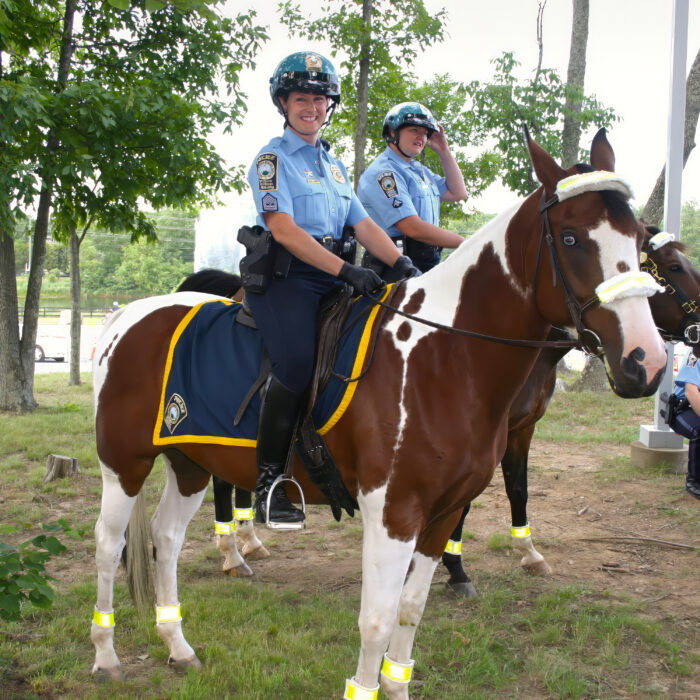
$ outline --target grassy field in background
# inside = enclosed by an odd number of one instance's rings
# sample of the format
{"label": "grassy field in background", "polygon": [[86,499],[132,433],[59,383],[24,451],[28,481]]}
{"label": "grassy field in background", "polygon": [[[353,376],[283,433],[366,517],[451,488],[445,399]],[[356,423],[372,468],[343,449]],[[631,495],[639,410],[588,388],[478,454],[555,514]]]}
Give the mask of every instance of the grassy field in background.
{"label": "grassy field in background", "polygon": [[[66,388],[66,374],[36,375],[37,411],[25,416],[0,415],[0,510],[2,522],[22,526],[24,532],[0,538],[14,543],[34,535],[38,524],[64,518],[84,535],[81,541],[62,539],[69,549],[52,563],[58,597],[51,611],[26,608],[21,622],[0,622],[0,696],[6,698],[233,698],[267,700],[273,698],[340,698],[345,678],[353,674],[359,648],[359,588],[329,590],[319,586],[310,592],[292,582],[264,583],[225,578],[217,573],[221,559],[210,537],[211,521],[196,516],[188,531],[187,542],[197,545],[181,562],[179,583],[186,635],[205,666],[201,671],[178,676],[166,667],[167,649],[158,636],[152,619],[141,621],[129,599],[122,570],[118,573],[115,598],[117,654],[131,670],[124,685],[96,685],[89,672],[95,655],[89,636],[91,615],[96,596],[93,529],[99,510],[101,483],[94,443],[92,391],[87,374],[83,386]],[[585,584],[563,585],[555,578],[533,579],[512,568],[505,571],[483,571],[479,578],[479,599],[456,599],[434,586],[414,647],[416,662],[410,697],[435,699],[668,697],[657,683],[654,668],[682,680],[698,673],[697,634],[689,641],[686,632],[654,616],[650,607],[631,594],[595,591]],[[638,427],[625,419],[639,412],[640,402],[623,402],[611,395],[557,394],[546,418],[539,424],[537,438],[546,442],[613,443],[636,440]],[[356,519],[331,522],[328,527],[293,535],[301,557],[306,548],[320,547],[332,527],[338,553],[360,550],[362,532]],[[49,452],[78,457],[82,470],[75,477],[44,484],[45,462]],[[162,464],[147,482],[148,502],[155,505],[164,480]],[[503,556],[507,543],[493,540],[493,556]],[[658,474],[662,486],[680,477]],[[211,506],[211,489],[204,503]],[[623,470],[621,478],[634,478]]]}

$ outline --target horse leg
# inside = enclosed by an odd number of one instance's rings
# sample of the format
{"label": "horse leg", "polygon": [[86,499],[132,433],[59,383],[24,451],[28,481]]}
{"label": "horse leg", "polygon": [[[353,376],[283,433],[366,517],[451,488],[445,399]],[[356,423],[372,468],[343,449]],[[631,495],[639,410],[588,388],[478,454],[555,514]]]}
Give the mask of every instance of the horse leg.
{"label": "horse leg", "polygon": [[170,653],[168,663],[179,671],[189,667],[200,668],[201,664],[192,648],[186,641],[182,632],[182,621],[177,589],[177,561],[184,539],[187,526],[203,501],[209,476],[200,480],[203,484],[199,490],[193,490],[189,496],[182,495],[178,487],[177,478],[171,459],[164,455],[166,464],[167,480],[160,502],[151,522],[151,533],[154,551],[156,599],[156,628],[159,635],[167,645]]}
{"label": "horse leg", "polygon": [[527,478],[527,467],[530,444],[534,433],[535,425],[533,424],[520,430],[509,432],[507,447],[501,463],[507,495],[511,505],[512,522],[511,533],[514,546],[522,552],[523,556],[520,563],[522,568],[529,573],[537,575],[544,575],[552,572],[551,568],[544,558],[536,549],[532,540],[530,527],[527,516],[527,501],[528,497]]}
{"label": "horse leg", "polygon": [[[362,591],[360,613],[358,623],[361,636],[361,647],[356,674],[347,683],[345,697],[364,697],[360,691],[372,692],[378,689],[377,681],[384,653],[387,649],[396,619],[401,592],[415,546],[415,539],[407,542],[394,539],[390,537],[383,523],[383,515],[386,493],[386,485],[369,493],[359,495],[358,500],[363,519]],[[347,686],[352,686],[355,692],[350,691]]]}
{"label": "horse leg", "polygon": [[447,588],[459,596],[468,597],[477,597],[477,593],[468,575],[464,570],[461,555],[463,528],[464,521],[470,509],[470,503],[463,510],[461,517],[457,526],[451,535],[444,552],[442,555],[442,562],[450,574],[450,577],[446,584]]}
{"label": "horse leg", "polygon": [[422,616],[428,596],[433,575],[439,560],[415,551],[412,558],[410,569],[401,593],[397,617],[383,665],[380,677],[382,687],[389,698],[400,700],[409,700],[408,687],[413,664],[411,653],[417,628]]}
{"label": "horse leg", "polygon": [[255,531],[254,526],[252,503],[252,492],[236,487],[236,505],[234,513],[236,521],[236,532],[240,545],[240,550],[242,555],[249,559],[262,559],[270,556],[269,552],[258,538]]}
{"label": "horse leg", "polygon": [[217,546],[225,558],[222,568],[224,573],[234,577],[245,577],[252,576],[253,572],[247,565],[238,550],[235,533],[235,522],[233,517],[232,504],[233,485],[213,475],[213,483],[215,514],[215,529]]}
{"label": "horse leg", "polygon": [[98,680],[123,680],[123,674],[114,646],[113,586],[116,572],[125,543],[125,531],[137,497],[129,497],[122,489],[117,474],[110,468],[101,462],[103,488],[100,514],[95,526],[97,578],[97,597],[91,630],[91,637],[96,653],[92,673]]}

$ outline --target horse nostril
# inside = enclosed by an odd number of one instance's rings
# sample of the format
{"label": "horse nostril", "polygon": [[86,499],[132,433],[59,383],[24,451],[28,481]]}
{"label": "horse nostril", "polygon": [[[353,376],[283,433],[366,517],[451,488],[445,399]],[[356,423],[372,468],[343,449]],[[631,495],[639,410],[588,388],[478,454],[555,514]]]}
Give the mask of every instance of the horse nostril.
{"label": "horse nostril", "polygon": [[645,351],[641,347],[637,347],[629,353],[630,354],[622,359],[622,371],[625,376],[638,383],[646,383],[646,370],[642,363],[646,355]]}

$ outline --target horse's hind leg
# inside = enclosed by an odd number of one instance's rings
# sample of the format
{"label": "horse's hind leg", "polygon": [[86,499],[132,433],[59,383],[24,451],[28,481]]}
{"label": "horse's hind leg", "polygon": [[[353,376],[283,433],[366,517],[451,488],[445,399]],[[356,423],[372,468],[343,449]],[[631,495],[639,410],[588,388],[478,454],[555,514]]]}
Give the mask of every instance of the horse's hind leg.
{"label": "horse's hind leg", "polygon": [[240,551],[243,556],[249,559],[262,559],[270,556],[269,552],[264,546],[257,536],[254,527],[252,504],[252,492],[236,487],[235,495],[236,505],[234,514],[236,518],[236,532],[240,545]]}
{"label": "horse's hind leg", "polygon": [[100,514],[95,526],[96,551],[95,556],[98,574],[97,587],[97,597],[91,630],[91,637],[96,653],[92,672],[97,679],[124,680],[119,660],[114,649],[114,631],[113,590],[115,575],[125,543],[125,532],[136,498],[130,497],[124,492],[114,471],[101,462],[103,487]]}
{"label": "horse's hind leg", "polygon": [[245,577],[252,576],[253,572],[247,565],[238,550],[235,532],[236,527],[233,515],[232,503],[233,485],[213,475],[213,485],[215,512],[215,530],[217,547],[225,557],[222,569],[224,573],[234,577]]}
{"label": "horse's hind leg", "polygon": [[384,653],[387,649],[395,623],[401,591],[415,546],[415,539],[407,542],[390,538],[383,521],[386,487],[382,487],[366,495],[360,495],[358,499],[363,518],[362,595],[359,622],[361,646],[356,675],[347,683],[360,688],[349,696],[360,697],[362,690],[371,691],[378,687],[377,681]]}
{"label": "horse's hind leg", "polygon": [[180,491],[174,467],[180,470],[181,465],[177,463],[177,459],[165,456],[167,475],[167,482],[160,502],[151,522],[151,533],[154,550],[156,598],[156,626],[158,634],[168,646],[170,654],[168,663],[179,670],[189,667],[199,668],[201,664],[192,648],[186,641],[182,632],[182,622],[177,587],[177,561],[183,544],[187,526],[203,501],[209,477],[203,470],[199,478],[190,473],[187,481],[188,495],[183,495]]}

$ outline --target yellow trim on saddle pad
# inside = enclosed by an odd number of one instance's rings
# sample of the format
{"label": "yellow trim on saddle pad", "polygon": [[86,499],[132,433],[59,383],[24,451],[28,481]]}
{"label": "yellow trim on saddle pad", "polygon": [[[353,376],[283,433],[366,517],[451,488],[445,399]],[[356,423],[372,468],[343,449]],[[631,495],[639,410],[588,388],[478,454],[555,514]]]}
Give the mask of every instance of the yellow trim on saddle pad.
{"label": "yellow trim on saddle pad", "polygon": [[[352,378],[358,377],[362,369],[371,338],[375,320],[381,307],[376,303],[372,309],[366,322],[350,376]],[[323,426],[318,429],[319,435],[324,435],[330,431],[340,419],[348,407],[354,395],[358,381],[350,381],[337,408],[330,418]],[[388,285],[385,292],[379,301],[384,301],[388,296],[393,286],[393,283]]]}
{"label": "yellow trim on saddle pad", "polygon": [[160,432],[164,417],[167,382],[172,366],[175,348],[180,337],[190,322],[203,306],[210,303],[222,303],[228,305],[237,304],[241,302],[220,298],[203,302],[191,308],[178,325],[171,339],[164,371],[160,403],[153,434],[153,445],[175,444],[185,442],[203,444],[215,444],[232,446],[255,447],[257,440],[242,438],[217,437],[198,435],[184,435],[161,437]]}

